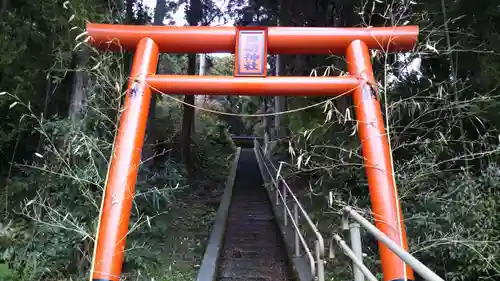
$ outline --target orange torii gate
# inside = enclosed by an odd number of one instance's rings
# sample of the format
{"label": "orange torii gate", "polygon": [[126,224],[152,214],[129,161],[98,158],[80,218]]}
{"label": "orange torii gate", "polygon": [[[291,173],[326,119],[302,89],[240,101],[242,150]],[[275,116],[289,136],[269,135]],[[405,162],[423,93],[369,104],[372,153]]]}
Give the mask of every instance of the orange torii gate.
{"label": "orange torii gate", "polygon": [[[100,217],[90,279],[94,281],[116,281],[120,278],[131,209],[148,114],[152,89],[167,93],[209,95],[288,95],[315,96],[339,95],[352,92],[359,129],[372,206],[377,227],[407,251],[407,240],[394,177],[390,150],[370,58],[369,49],[377,49],[390,52],[407,51],[413,49],[419,33],[418,26],[351,28],[274,27],[205,27],[141,26],[88,23],[87,32],[91,43],[99,48],[114,51],[123,49],[135,53],[127,92],[108,173]],[[345,54],[349,75],[337,77],[266,77],[267,52],[277,54]],[[157,75],[156,71],[158,56],[160,52],[181,53],[204,53],[227,52],[236,54],[235,75],[230,77],[191,76],[179,75]],[[379,243],[382,268],[385,281],[415,280],[413,271],[383,244]]]}

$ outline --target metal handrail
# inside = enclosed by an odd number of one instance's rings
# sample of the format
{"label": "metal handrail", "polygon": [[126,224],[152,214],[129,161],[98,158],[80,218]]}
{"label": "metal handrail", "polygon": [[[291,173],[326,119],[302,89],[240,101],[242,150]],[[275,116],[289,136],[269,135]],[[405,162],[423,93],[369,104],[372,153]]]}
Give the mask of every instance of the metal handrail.
{"label": "metal handrail", "polygon": [[[344,251],[345,255],[349,257],[353,262],[361,271],[361,273],[371,281],[378,281],[378,280],[372,272],[363,264],[362,260],[357,257],[356,254],[347,244],[338,234],[334,234],[332,238],[332,239],[337,240],[336,241],[340,248]],[[355,281],[357,281],[356,279],[355,277]]]}
{"label": "metal handrail", "polygon": [[[300,257],[300,252],[299,241],[306,253],[309,262],[312,276],[316,276],[318,281],[325,281],[324,270],[324,265],[325,245],[324,240],[318,229],[314,224],[298,199],[285,180],[280,173],[281,164],[277,170],[271,161],[264,155],[262,147],[258,141],[254,140],[254,144],[258,153],[257,153],[273,184],[276,194],[276,205],[283,204],[284,212],[284,224],[287,225],[289,219],[292,223],[295,236],[295,255]],[[299,227],[299,214],[304,218],[316,237],[315,244],[315,257],[314,257],[310,248],[304,238]],[[293,209],[293,214],[288,205],[287,197],[292,197]],[[283,186],[281,191],[280,184]]]}
{"label": "metal handrail", "polygon": [[427,280],[434,281],[445,281],[443,279],[431,270],[403,248],[390,239],[386,234],[376,228],[376,226],[371,223],[361,215],[354,210],[349,206],[345,206],[343,212],[343,221],[344,227],[347,223],[347,217],[350,217],[356,221],[365,229],[375,238],[379,241],[387,246],[390,250],[411,267],[422,277]]}
{"label": "metal handrail", "polygon": [[[312,276],[316,276],[319,281],[324,281],[324,253],[325,255],[324,242],[322,236],[297,198],[281,174],[282,163],[277,170],[269,158],[264,155],[262,147],[258,141],[254,140],[254,144],[258,152],[257,154],[271,179],[276,191],[276,205],[279,205],[280,199],[284,206],[285,215],[284,220],[286,226],[288,217],[292,222],[295,234],[295,247],[297,257],[300,253],[298,251],[300,242],[305,250],[309,260],[311,269]],[[335,240],[346,256],[350,258],[353,264],[354,281],[364,281],[365,276],[369,281],[375,281],[379,280],[375,276],[363,263],[363,255],[361,247],[360,226],[367,230],[373,237],[388,247],[391,251],[412,268],[423,278],[430,281],[445,281],[403,248],[393,241],[385,234],[351,207],[347,206],[343,208],[342,227],[345,230],[350,230],[351,247],[337,234],[333,234],[330,244],[332,248],[333,240]],[[316,238],[316,260],[314,257],[298,227],[298,210],[302,215],[315,234]],[[291,212],[287,202],[287,193],[289,193],[294,205],[294,214]],[[348,216],[358,222],[349,224]],[[279,186],[281,182],[283,186],[283,192]],[[272,171],[268,170],[270,165]],[[316,272],[315,264],[318,268]]]}
{"label": "metal handrail", "polygon": [[[362,227],[377,240],[384,244],[395,254],[418,273],[426,280],[433,281],[444,281],[444,280],[413,256],[400,246],[393,241],[385,234],[361,215],[355,211],[350,205],[343,208],[342,227],[345,230],[350,230],[352,248],[357,249],[354,252],[338,234],[333,234],[332,240],[336,240],[337,243],[347,256],[352,260],[353,264],[354,281],[364,281],[364,277],[368,278],[371,281],[377,281],[377,279],[374,275],[363,263],[362,258],[363,256],[361,248],[360,227]],[[349,224],[348,217],[352,218],[358,223],[353,223]]]}

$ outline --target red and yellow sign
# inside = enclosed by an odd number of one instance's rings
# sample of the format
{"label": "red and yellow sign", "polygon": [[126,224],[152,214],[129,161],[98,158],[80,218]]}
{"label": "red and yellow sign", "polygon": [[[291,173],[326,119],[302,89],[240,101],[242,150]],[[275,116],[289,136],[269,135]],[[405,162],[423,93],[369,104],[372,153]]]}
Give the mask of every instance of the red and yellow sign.
{"label": "red and yellow sign", "polygon": [[239,27],[237,30],[236,48],[235,52],[236,56],[235,65],[235,76],[250,76],[265,77],[267,74],[267,29],[264,27]]}

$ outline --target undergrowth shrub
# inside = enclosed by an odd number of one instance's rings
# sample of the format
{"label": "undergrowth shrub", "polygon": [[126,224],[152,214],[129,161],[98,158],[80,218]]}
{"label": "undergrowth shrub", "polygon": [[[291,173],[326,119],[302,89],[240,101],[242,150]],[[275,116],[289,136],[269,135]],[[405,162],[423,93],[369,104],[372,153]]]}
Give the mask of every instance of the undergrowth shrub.
{"label": "undergrowth shrub", "polygon": [[[385,125],[390,136],[395,176],[411,252],[426,265],[447,280],[497,280],[500,273],[498,250],[499,229],[498,216],[500,195],[497,190],[499,169],[498,123],[490,116],[500,108],[496,88],[486,92],[474,91],[468,81],[438,81],[425,77],[398,77],[402,79],[390,85],[379,84],[381,102]],[[285,171],[290,179],[296,177],[300,179],[294,186],[325,239],[330,239],[332,233],[343,233],[347,241],[349,235],[341,230],[341,209],[347,205],[354,206],[367,218],[373,219],[368,184],[364,169],[359,132],[352,102],[340,112],[333,102],[326,101],[323,105],[323,111],[312,109],[293,115],[288,126],[293,129],[288,141],[288,157]],[[327,263],[327,272],[332,280],[343,280],[352,276],[350,262],[335,245],[337,258]],[[372,271],[381,273],[379,253],[375,239],[366,233],[363,237],[364,252],[368,255],[363,260]],[[380,72],[397,75],[398,71],[387,65]],[[455,86],[461,97],[456,101],[456,94],[452,90]],[[317,100],[308,100],[310,105]]]}
{"label": "undergrowth shrub", "polygon": [[[75,280],[87,274],[92,256],[99,210],[116,129],[126,77],[116,66],[123,63],[122,54],[104,54],[93,52],[91,61],[99,62],[98,66],[90,65],[87,70],[91,81],[81,118],[76,122],[61,116],[40,116],[31,106],[29,102],[13,94],[6,93],[1,98],[1,102],[23,112],[21,124],[30,125],[23,136],[41,140],[38,150],[22,163],[11,163],[14,172],[6,182],[3,196],[5,214],[0,235],[1,260],[9,267],[9,280]],[[184,234],[194,231],[203,235],[196,238],[197,244],[208,236],[207,226],[212,222],[214,209],[202,206],[203,199],[190,195],[200,186],[186,186],[185,168],[177,158],[167,152],[181,150],[176,140],[180,127],[180,117],[182,113],[179,105],[159,103],[157,130],[166,147],[158,143],[153,168],[147,169],[141,166],[133,205],[127,249],[131,250],[125,257],[124,269],[136,276],[143,274],[150,276],[151,266],[160,262],[162,253],[153,256],[151,249],[158,249],[161,240],[172,239],[172,247],[184,243],[182,239],[169,236],[171,224],[163,220],[172,210],[180,206],[189,207],[176,199],[179,190],[205,213],[195,216],[204,220],[197,222],[203,229],[193,230],[188,227]],[[225,177],[234,146],[223,124],[213,115],[198,114],[196,121],[199,125],[195,134],[197,158],[207,186],[213,181],[211,188],[216,189]],[[148,241],[155,230],[162,239]],[[187,274],[175,270],[171,273],[178,277]],[[193,211],[186,207],[183,213],[187,216]],[[178,220],[176,216],[169,218],[170,222]]]}
{"label": "undergrowth shrub", "polygon": [[500,198],[498,183],[500,179],[500,167],[493,162],[477,175],[463,172],[442,177],[430,176],[423,181],[419,181],[419,189],[407,190],[401,185],[402,192],[405,196],[402,201],[406,219],[406,225],[412,251],[419,259],[448,280],[473,280],[480,276],[485,280],[496,280],[500,271],[500,242],[500,226],[498,222]]}
{"label": "undergrowth shrub", "polygon": [[92,60],[102,62],[102,67],[87,69],[93,86],[86,90],[87,98],[78,123],[56,115],[48,117],[39,114],[31,107],[30,102],[10,93],[4,97],[10,103],[10,107],[25,111],[21,118],[32,127],[23,134],[35,141],[39,139],[39,147],[33,155],[22,163],[10,163],[15,171],[7,181],[5,188],[5,199],[6,221],[10,226],[7,232],[17,238],[2,242],[1,248],[10,255],[4,256],[4,262],[8,263],[14,274],[16,280],[46,280],[61,279],[82,275],[88,268],[92,250],[100,205],[115,128],[115,121],[120,104],[121,88],[116,85],[124,85],[125,79],[122,73],[108,70],[122,61],[120,54],[95,54]]}

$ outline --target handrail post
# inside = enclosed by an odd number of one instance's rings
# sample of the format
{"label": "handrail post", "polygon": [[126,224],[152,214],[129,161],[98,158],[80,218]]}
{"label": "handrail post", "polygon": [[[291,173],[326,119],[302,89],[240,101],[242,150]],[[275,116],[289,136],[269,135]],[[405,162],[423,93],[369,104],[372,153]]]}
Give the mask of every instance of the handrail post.
{"label": "handrail post", "polygon": [[407,251],[400,246],[384,233],[375,226],[368,221],[368,220],[348,206],[344,208],[344,212],[348,214],[352,218],[356,221],[367,231],[382,244],[383,244],[402,260],[410,267],[414,269],[420,276],[427,280],[432,281],[444,281],[443,279],[431,270]]}
{"label": "handrail post", "polygon": [[342,218],[341,225],[343,230],[349,230],[349,220],[348,216],[349,214],[344,211],[343,213],[342,211]]}
{"label": "handrail post", "polygon": [[275,189],[275,194],[276,200],[275,205],[278,206],[279,206],[279,184],[277,183],[274,185]]}
{"label": "handrail post", "polygon": [[378,280],[368,268],[359,260],[357,258],[354,252],[349,247],[346,243],[338,234],[333,234],[333,238],[338,244],[343,251],[345,255],[351,259],[360,269],[363,273],[366,278],[371,281],[378,281]]}
{"label": "handrail post", "polygon": [[[287,210],[287,189],[285,183],[282,183],[283,191],[282,190],[283,200],[283,211],[285,215],[284,216],[284,225],[287,226],[288,222]],[[281,183],[281,180],[280,181]]]}
{"label": "handrail post", "polygon": [[[362,244],[360,229],[360,224],[356,223],[350,223],[349,226],[350,233],[351,247],[356,256],[362,264],[363,261]],[[357,266],[355,262],[353,262],[353,267],[354,281],[363,281],[365,280],[364,275],[360,268]]]}
{"label": "handrail post", "polygon": [[324,267],[324,262],[323,257],[320,252],[320,244],[318,240],[317,239],[315,244],[316,252],[317,270],[317,275],[318,281],[323,281],[325,280]]}
{"label": "handrail post", "polygon": [[275,187],[276,204],[275,202],[276,206],[279,206],[279,182],[276,182]]}
{"label": "handrail post", "polygon": [[[297,231],[295,231],[295,254],[297,257],[300,256],[300,250],[299,235]],[[299,225],[299,221],[298,207],[297,203],[294,203],[294,209],[293,207],[294,213],[294,219],[297,225]]]}

